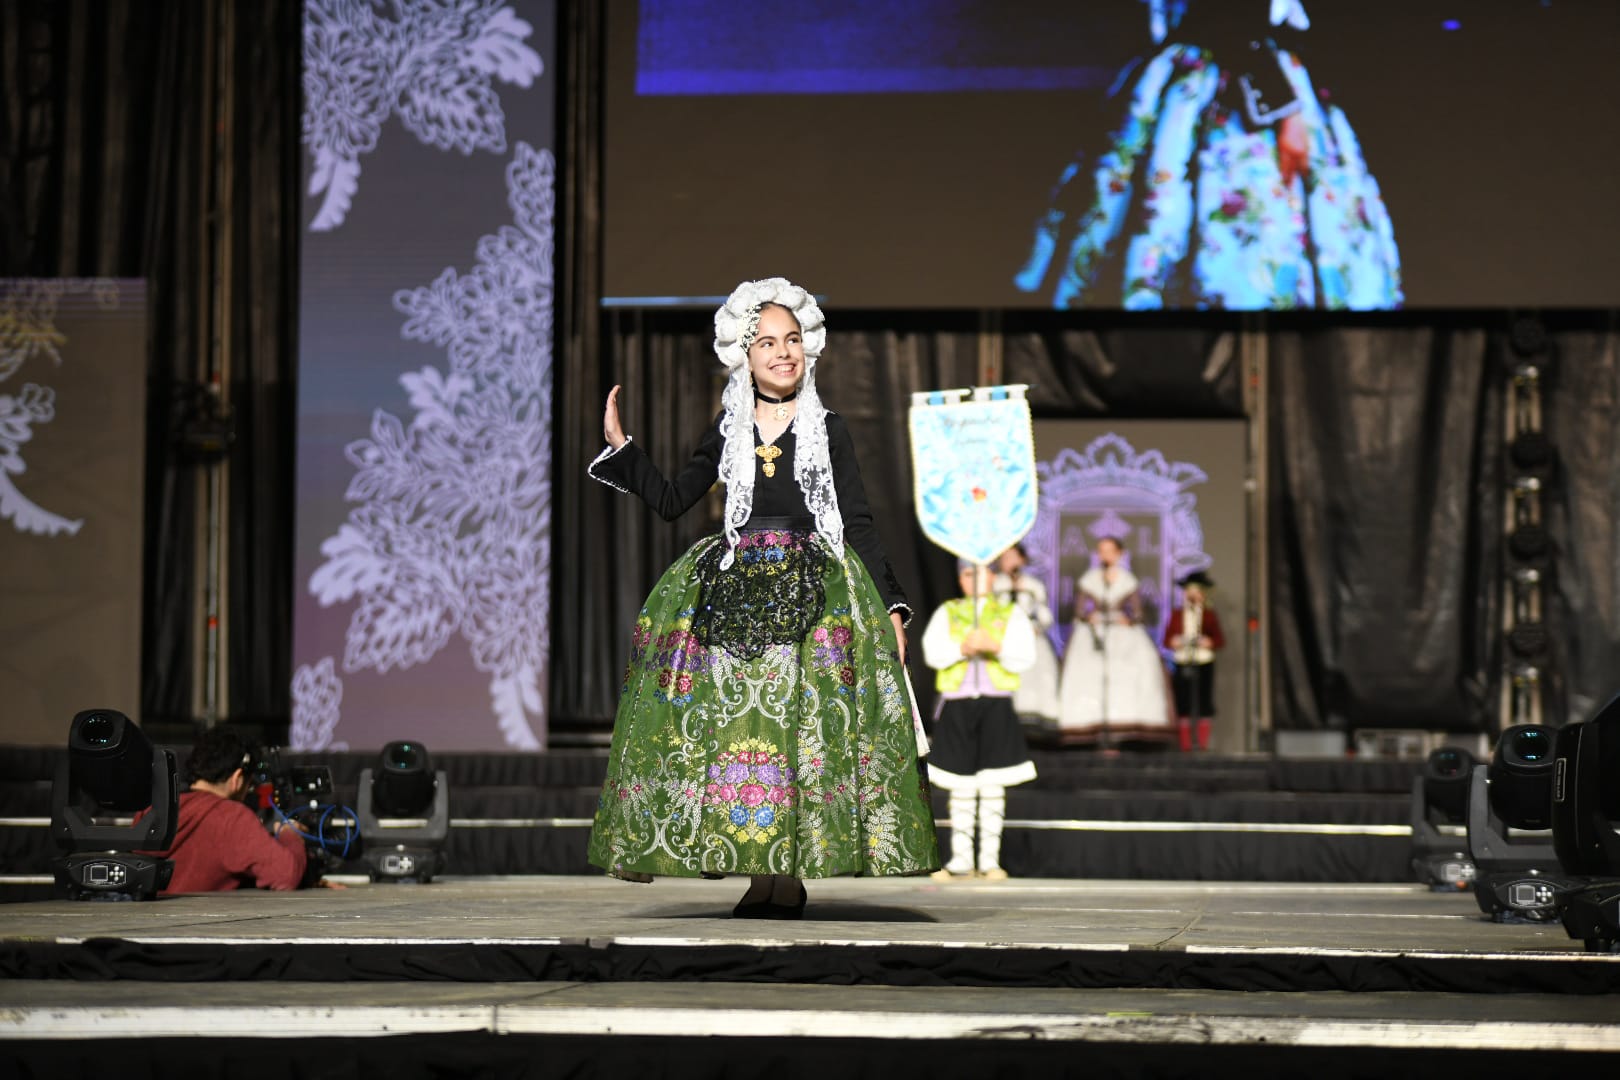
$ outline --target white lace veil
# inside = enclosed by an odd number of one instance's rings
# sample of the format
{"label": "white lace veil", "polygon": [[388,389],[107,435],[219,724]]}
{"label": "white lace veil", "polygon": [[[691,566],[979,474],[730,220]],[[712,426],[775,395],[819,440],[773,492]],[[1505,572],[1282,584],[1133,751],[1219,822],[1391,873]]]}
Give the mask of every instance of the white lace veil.
{"label": "white lace veil", "polygon": [[815,522],[816,530],[841,560],[844,552],[843,527],[831,467],[825,408],[815,388],[815,365],[827,339],[823,314],[811,294],[783,278],[769,278],[740,284],[715,314],[715,353],[731,375],[721,398],[724,410],[720,428],[723,443],[718,476],[727,486],[724,527],[728,548],[720,567],[732,566],[740,527],[747,522],[752,510],[755,473],[753,434],[754,393],[746,359],[764,303],[776,303],[790,310],[799,323],[806,366],[791,427],[795,434],[794,475]]}

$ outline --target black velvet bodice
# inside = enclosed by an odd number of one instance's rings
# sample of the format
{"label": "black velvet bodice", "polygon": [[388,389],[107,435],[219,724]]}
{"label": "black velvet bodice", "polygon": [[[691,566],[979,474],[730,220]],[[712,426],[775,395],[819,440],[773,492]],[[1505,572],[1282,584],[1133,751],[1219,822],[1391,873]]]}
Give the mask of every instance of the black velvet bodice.
{"label": "black velvet bodice", "polygon": [[[636,443],[629,441],[618,451],[601,457],[590,467],[590,476],[617,489],[637,495],[666,520],[674,520],[697,503],[718,479],[718,467],[723,445],[718,415],[704,434],[691,458],[672,479],[666,479]],[[852,439],[841,417],[829,411],[826,415],[830,460],[847,544],[860,557],[889,610],[901,608],[909,619],[910,607],[885,554],[864,491]],[[765,475],[765,461],[755,454],[755,487],[750,519],[794,519],[813,529],[813,519],[794,475],[796,436],[791,425],[774,442],[782,452],[774,461],[774,476]],[[756,447],[763,445],[756,425],[753,435]]]}

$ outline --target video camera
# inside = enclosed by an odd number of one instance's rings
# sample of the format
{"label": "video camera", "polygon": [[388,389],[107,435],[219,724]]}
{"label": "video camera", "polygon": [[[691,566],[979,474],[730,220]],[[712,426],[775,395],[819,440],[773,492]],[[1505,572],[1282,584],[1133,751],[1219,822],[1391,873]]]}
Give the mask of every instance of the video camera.
{"label": "video camera", "polygon": [[302,832],[307,843],[307,864],[303,885],[314,884],[323,874],[338,869],[358,837],[358,824],[354,812],[337,804],[333,774],[328,766],[289,765],[281,761],[279,747],[262,747],[255,752],[249,774],[251,789],[249,801],[267,828],[273,831],[277,820],[291,823]]}

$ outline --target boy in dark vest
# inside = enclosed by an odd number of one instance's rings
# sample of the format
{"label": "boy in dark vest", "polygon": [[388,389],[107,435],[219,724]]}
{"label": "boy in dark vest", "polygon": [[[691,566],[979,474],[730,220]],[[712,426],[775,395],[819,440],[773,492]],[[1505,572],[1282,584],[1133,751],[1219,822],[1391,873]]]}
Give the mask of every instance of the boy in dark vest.
{"label": "boy in dark vest", "polygon": [[1182,578],[1178,583],[1183,591],[1182,602],[1174,608],[1165,627],[1162,644],[1172,652],[1175,662],[1173,688],[1179,725],[1180,747],[1183,752],[1196,748],[1201,751],[1209,750],[1212,720],[1215,714],[1214,671],[1217,653],[1226,645],[1218,617],[1207,596],[1214,584],[1202,570]]}

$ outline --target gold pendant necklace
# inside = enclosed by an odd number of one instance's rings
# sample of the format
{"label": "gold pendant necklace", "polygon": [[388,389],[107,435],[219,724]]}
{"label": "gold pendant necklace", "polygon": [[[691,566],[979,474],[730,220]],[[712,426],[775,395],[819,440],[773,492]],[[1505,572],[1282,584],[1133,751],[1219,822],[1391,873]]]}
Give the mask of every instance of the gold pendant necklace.
{"label": "gold pendant necklace", "polygon": [[773,443],[756,447],[755,452],[763,461],[762,471],[767,478],[774,477],[776,469],[775,460],[782,455],[782,450]]}

